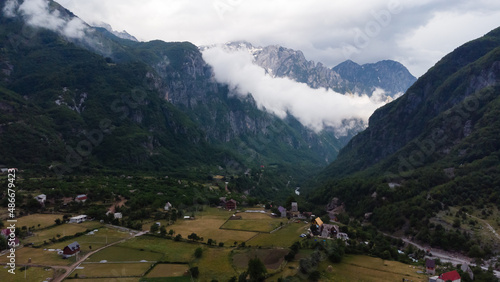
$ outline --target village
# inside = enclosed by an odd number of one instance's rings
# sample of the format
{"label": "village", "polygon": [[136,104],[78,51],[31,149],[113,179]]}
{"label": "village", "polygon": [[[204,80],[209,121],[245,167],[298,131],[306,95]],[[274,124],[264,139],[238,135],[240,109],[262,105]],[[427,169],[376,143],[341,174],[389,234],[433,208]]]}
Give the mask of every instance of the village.
{"label": "village", "polygon": [[[353,244],[370,246],[372,242],[355,240],[349,237],[352,229],[337,219],[344,208],[337,198],[326,208],[328,216],[316,217],[311,211],[300,211],[298,202],[292,201],[289,206],[262,204],[240,206],[236,199],[227,197],[219,197],[217,205],[199,207],[193,212],[181,212],[168,200],[158,212],[163,215],[143,221],[140,229],[131,229],[120,225],[130,216],[122,211],[127,201],[119,197],[99,219],[83,213],[74,215],[51,213],[35,213],[19,217],[19,230],[16,234],[16,255],[18,273],[38,278],[29,281],[61,281],[68,278],[78,281],[127,277],[132,281],[146,281],[159,277],[177,277],[189,279],[197,278],[201,281],[232,281],[245,271],[251,258],[258,257],[266,267],[266,281],[274,281],[292,276],[306,278],[321,270],[318,281],[330,281],[336,277],[349,277],[347,272],[355,271],[364,265],[377,265],[386,277],[402,279],[406,281],[462,281],[459,272],[450,269],[450,265],[440,268],[430,256],[421,261],[412,258],[409,264],[358,255],[346,255],[340,264],[327,260],[318,261],[312,270],[306,268],[304,261],[319,250],[327,254],[339,246],[343,249]],[[66,198],[64,204],[74,203],[83,206],[90,200],[87,194],[77,194],[70,199]],[[42,206],[50,203],[44,193],[33,197]],[[466,273],[473,279],[473,272],[467,264],[460,265],[460,273]],[[7,239],[10,235],[10,229],[3,229],[1,233]],[[7,264],[6,251],[0,258],[0,263]],[[400,256],[408,256],[403,251],[398,250]],[[288,249],[297,244],[298,248]]]}

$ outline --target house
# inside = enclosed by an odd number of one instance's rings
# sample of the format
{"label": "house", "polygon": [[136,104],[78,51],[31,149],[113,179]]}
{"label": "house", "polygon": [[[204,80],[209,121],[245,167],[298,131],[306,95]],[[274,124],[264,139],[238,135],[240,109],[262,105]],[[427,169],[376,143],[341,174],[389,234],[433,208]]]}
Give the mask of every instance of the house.
{"label": "house", "polygon": [[237,202],[233,199],[230,200],[225,203],[225,206],[227,210],[235,210],[237,206]]}
{"label": "house", "polygon": [[284,207],[280,206],[279,205],[278,209],[280,213],[282,218],[285,218],[287,215],[287,211]]}
{"label": "house", "polygon": [[428,274],[435,275],[435,267],[436,269],[435,261],[432,259],[426,259],[425,263],[426,269],[426,273]]}
{"label": "house", "polygon": [[440,275],[436,281],[437,282],[446,282],[450,281],[455,282],[461,282],[461,278],[459,274],[456,270],[452,270],[454,271],[447,272]]}
{"label": "house", "polygon": [[[13,247],[18,247],[20,244],[19,238],[17,236],[13,236],[15,235],[14,233],[11,238],[11,234],[11,229],[5,228],[7,229],[3,229],[0,231],[0,235],[4,237],[7,240],[8,248]],[[9,245],[12,244],[12,243],[8,240],[12,238],[14,238],[14,245]]]}
{"label": "house", "polygon": [[87,220],[87,215],[81,215],[73,217],[72,216],[69,220],[69,223],[79,223],[83,222]]}
{"label": "house", "polygon": [[63,258],[68,258],[75,255],[80,252],[80,247],[79,243],[75,241],[75,242],[72,243],[63,248],[63,252],[62,254]]}
{"label": "house", "polygon": [[291,205],[291,212],[298,212],[298,203],[296,202],[292,202]]}
{"label": "house", "polygon": [[318,224],[318,227],[321,227],[323,225],[323,221],[318,217],[314,220],[314,224],[315,222],[317,226]]}
{"label": "house", "polygon": [[468,264],[464,263],[463,265],[462,263],[461,269],[463,273],[467,273],[470,276],[471,280],[474,280],[474,274],[472,270]]}
{"label": "house", "polygon": [[81,195],[77,195],[75,198],[75,201],[79,203],[81,202],[83,203],[88,199],[87,196],[88,195],[83,194],[79,194]]}
{"label": "house", "polygon": [[46,196],[45,194],[41,194],[35,197],[34,198],[42,205],[44,205],[45,202],[47,197]]}
{"label": "house", "polygon": [[337,234],[339,233],[339,227],[338,225],[324,224],[321,226],[323,227],[319,236],[325,238],[337,238]]}
{"label": "house", "polygon": [[122,217],[122,213],[121,212],[118,212],[114,213],[114,218],[117,219],[121,219]]}
{"label": "house", "polygon": [[165,212],[166,211],[169,211],[172,207],[171,203],[169,202],[167,202],[164,207]]}

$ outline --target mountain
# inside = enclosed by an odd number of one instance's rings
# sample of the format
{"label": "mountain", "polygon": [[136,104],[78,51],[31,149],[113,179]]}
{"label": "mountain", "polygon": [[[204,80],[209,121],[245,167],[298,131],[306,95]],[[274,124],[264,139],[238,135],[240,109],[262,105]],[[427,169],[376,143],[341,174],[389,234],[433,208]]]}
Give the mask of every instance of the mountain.
{"label": "mountain", "polygon": [[138,42],[137,38],[132,35],[131,35],[126,31],[124,30],[120,32],[113,29],[111,25],[108,24],[103,22],[98,22],[100,23],[94,23],[93,25],[94,27],[98,27],[106,29],[107,31],[120,38],[123,39],[134,41]]}
{"label": "mountain", "polygon": [[372,64],[366,64],[361,66],[349,60],[340,64],[333,68],[329,68],[325,66],[320,62],[308,61],[300,50],[294,50],[277,45],[273,45],[264,47],[255,47],[251,44],[247,42],[231,42],[224,45],[231,50],[246,50],[252,54],[255,59],[255,63],[265,69],[267,73],[274,77],[287,77],[298,82],[305,83],[312,88],[325,88],[334,90],[341,93],[364,93],[370,95],[377,89],[383,89],[389,97],[393,97],[406,91],[417,79],[401,64],[397,62],[389,60],[382,61]]}
{"label": "mountain", "polygon": [[498,139],[500,127],[497,117],[500,111],[500,27],[483,36],[463,45],[444,57],[410,87],[402,97],[378,109],[370,118],[368,128],[352,139],[340,152],[337,159],[321,173],[317,187],[310,195],[312,201],[318,204],[325,204],[334,197],[341,199],[352,216],[362,219],[369,218],[371,223],[380,229],[390,232],[402,232],[418,240],[447,249],[460,250],[472,256],[483,256],[500,249],[500,245],[494,240],[486,240],[474,231],[479,217],[483,220],[495,220],[493,213],[500,205],[498,190],[500,186],[500,149]]}
{"label": "mountain", "polygon": [[[31,15],[20,5],[8,13],[2,0],[3,13],[0,19],[1,28],[0,87],[0,139],[2,164],[24,168],[40,174],[63,176],[73,173],[121,173],[125,171],[144,171],[197,178],[215,174],[227,175],[235,189],[260,196],[286,193],[285,188],[292,189],[319,170],[334,158],[343,144],[329,131],[317,133],[303,126],[291,116],[283,120],[257,108],[252,98],[242,99],[229,95],[228,87],[214,81],[212,68],[205,63],[198,48],[189,42],[139,42],[118,37],[104,28],[92,28],[52,0]],[[44,17],[45,21],[29,22],[35,16]],[[56,27],[45,23],[60,22]]]}

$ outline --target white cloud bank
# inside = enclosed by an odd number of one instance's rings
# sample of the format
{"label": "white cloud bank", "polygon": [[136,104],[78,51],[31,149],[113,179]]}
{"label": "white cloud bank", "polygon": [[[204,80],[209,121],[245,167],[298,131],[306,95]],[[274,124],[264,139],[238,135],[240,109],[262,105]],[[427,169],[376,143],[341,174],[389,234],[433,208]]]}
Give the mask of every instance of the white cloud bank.
{"label": "white cloud bank", "polygon": [[264,69],[254,64],[252,56],[247,51],[229,51],[221,47],[213,47],[203,51],[203,59],[214,68],[216,81],[229,85],[232,92],[245,97],[250,93],[256,102],[258,107],[276,115],[281,118],[285,118],[288,114],[292,115],[305,126],[318,132],[327,127],[333,127],[339,136],[345,135],[350,127],[354,126],[353,122],[344,121],[361,120],[366,122],[371,114],[379,107],[385,104],[383,100],[383,91],[375,91],[371,97],[364,95],[344,95],[327,89],[313,89],[303,83],[299,83],[286,78],[273,78],[265,73]]}
{"label": "white cloud bank", "polygon": [[63,18],[58,10],[50,11],[48,0],[26,0],[21,4],[16,0],[8,0],[3,8],[4,16],[13,17],[17,15],[21,15],[25,19],[26,23],[32,26],[49,29],[70,38],[83,38],[88,27],[82,20],[76,17],[69,19]]}

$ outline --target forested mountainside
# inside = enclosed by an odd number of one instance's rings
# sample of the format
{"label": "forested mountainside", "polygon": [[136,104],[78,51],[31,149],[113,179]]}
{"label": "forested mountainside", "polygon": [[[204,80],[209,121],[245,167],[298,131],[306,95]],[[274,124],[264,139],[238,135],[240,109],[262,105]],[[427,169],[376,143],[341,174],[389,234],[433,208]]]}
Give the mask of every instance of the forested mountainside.
{"label": "forested mountainside", "polygon": [[[371,116],[368,128],[353,138],[329,167],[323,171],[316,189],[310,195],[313,202],[326,204],[333,196],[344,200],[347,209],[354,217],[367,218],[380,229],[391,232],[402,231],[420,240],[439,246],[473,252],[480,250],[483,255],[499,247],[495,240],[479,240],[474,229],[475,219],[465,214],[480,215],[483,220],[497,220],[496,212],[500,206],[499,188],[500,184],[499,140],[500,124],[497,117],[500,113],[500,27],[478,39],[465,44],[446,56],[425,74],[400,98],[379,109]],[[450,223],[455,216],[455,225]]]}

